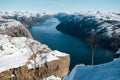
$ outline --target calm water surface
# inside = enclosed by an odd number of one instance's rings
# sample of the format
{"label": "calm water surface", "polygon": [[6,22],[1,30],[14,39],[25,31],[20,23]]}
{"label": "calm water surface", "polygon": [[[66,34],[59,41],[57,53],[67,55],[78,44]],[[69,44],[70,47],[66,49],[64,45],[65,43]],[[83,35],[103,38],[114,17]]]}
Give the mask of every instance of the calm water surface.
{"label": "calm water surface", "polygon": [[[83,41],[74,37],[64,34],[56,30],[56,26],[60,23],[56,18],[50,18],[52,19],[48,19],[46,22],[39,24],[41,23],[37,24],[36,24],[29,28],[29,30],[31,33],[34,39],[39,41],[44,44],[46,44],[53,50],[57,50],[68,53],[68,55],[69,53],[71,58],[71,62],[70,69],[71,69],[77,64],[82,64],[82,63],[87,65],[91,64],[91,50],[87,43],[86,43]],[[97,48],[95,52],[95,64],[99,64],[111,61],[112,59],[113,61],[113,52],[110,51],[106,49],[102,48]]]}

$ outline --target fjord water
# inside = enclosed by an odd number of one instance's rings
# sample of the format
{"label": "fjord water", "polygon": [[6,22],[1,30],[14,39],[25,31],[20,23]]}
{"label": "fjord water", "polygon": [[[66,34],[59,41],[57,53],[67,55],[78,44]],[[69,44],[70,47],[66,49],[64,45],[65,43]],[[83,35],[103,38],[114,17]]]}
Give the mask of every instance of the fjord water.
{"label": "fjord water", "polygon": [[[91,50],[88,44],[83,41],[80,39],[78,39],[74,37],[67,35],[56,30],[56,26],[60,23],[56,18],[51,18],[49,19],[43,23],[38,23],[29,28],[29,30],[35,40],[37,40],[44,44],[46,44],[53,50],[58,50],[62,52],[64,52],[70,54],[71,62],[70,69],[71,69],[77,64],[83,64],[90,65],[91,63]],[[103,48],[97,48],[95,52],[94,58],[95,62],[95,64],[99,64],[111,61],[113,60],[113,54],[114,54],[113,52]]]}

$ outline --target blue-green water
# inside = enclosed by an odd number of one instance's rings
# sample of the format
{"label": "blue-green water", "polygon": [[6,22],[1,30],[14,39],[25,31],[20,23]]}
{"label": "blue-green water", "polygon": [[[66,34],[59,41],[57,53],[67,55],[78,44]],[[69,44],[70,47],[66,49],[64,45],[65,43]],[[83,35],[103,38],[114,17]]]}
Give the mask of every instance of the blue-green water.
{"label": "blue-green water", "polygon": [[[53,18],[50,19],[43,23],[36,24],[29,28],[29,30],[31,33],[34,39],[39,41],[44,44],[46,44],[53,50],[57,50],[68,53],[68,55],[69,53],[71,58],[71,62],[70,69],[71,69],[77,64],[87,64],[87,65],[91,64],[91,50],[88,44],[83,41],[80,39],[78,39],[74,37],[64,34],[58,31],[57,31],[55,27],[59,24],[59,21],[57,19]],[[99,64],[111,61],[112,59],[113,61],[113,55],[114,53],[106,49],[102,48],[97,48],[95,52],[94,58],[95,64]]]}

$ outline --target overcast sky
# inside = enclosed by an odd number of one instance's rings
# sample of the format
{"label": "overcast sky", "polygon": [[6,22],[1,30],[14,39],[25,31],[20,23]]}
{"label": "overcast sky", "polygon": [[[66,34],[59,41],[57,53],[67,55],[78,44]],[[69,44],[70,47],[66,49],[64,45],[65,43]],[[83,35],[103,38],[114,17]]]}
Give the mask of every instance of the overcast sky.
{"label": "overcast sky", "polygon": [[0,0],[0,10],[6,10],[4,11],[9,10],[14,11],[18,10],[33,11],[49,12],[67,12],[65,11],[70,12],[85,11],[91,10],[89,11],[98,11],[96,10],[103,11],[115,11],[120,12],[120,0]]}

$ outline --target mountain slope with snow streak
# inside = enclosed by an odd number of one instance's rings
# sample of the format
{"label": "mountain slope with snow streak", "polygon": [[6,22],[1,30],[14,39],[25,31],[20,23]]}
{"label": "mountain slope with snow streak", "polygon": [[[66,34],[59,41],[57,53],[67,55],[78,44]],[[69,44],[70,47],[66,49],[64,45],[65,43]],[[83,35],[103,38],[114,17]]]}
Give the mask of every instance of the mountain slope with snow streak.
{"label": "mountain slope with snow streak", "polygon": [[62,22],[56,27],[57,29],[58,30],[62,32],[78,38],[82,38],[83,40],[87,40],[91,34],[93,30],[96,34],[101,36],[101,40],[100,42],[102,43],[100,43],[102,47],[105,47],[113,50],[114,51],[118,50],[118,49],[120,46],[119,42],[120,40],[120,17],[119,13],[111,12],[101,12],[97,11],[99,12],[85,12],[87,13],[83,12],[70,14],[65,13],[57,14],[56,17],[57,18]]}

